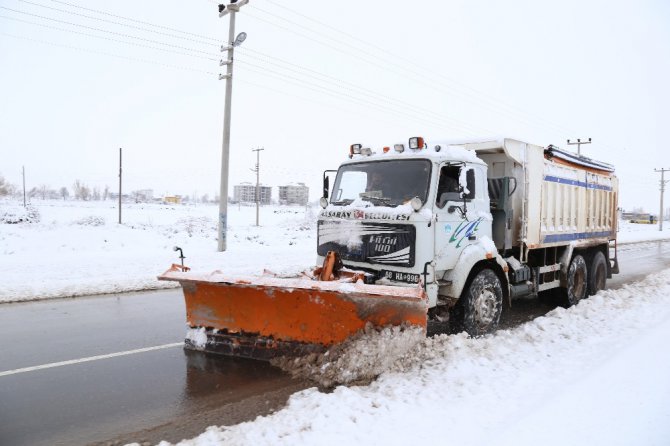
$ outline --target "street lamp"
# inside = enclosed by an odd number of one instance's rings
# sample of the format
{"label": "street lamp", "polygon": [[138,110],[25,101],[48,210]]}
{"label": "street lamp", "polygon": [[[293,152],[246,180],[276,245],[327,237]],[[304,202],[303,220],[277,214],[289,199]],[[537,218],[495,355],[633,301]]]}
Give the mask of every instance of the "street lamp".
{"label": "street lamp", "polygon": [[241,7],[248,3],[249,0],[231,0],[229,5],[218,4],[219,17],[230,16],[228,41],[228,46],[221,46],[221,51],[227,51],[227,56],[226,60],[221,60],[220,65],[227,67],[226,74],[219,74],[219,80],[226,79],[226,86],[224,112],[220,191],[218,227],[218,252],[226,251],[227,213],[229,160],[231,109],[233,62],[234,48],[240,45],[247,37],[246,33],[242,32],[235,39],[235,16]]}

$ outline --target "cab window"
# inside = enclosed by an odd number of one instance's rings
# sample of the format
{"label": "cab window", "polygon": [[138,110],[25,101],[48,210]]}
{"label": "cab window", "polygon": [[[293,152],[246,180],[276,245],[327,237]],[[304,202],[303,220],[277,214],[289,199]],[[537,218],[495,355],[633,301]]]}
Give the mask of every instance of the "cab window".
{"label": "cab window", "polygon": [[[446,165],[441,168],[440,173],[436,198],[436,204],[439,208],[443,208],[448,201],[462,201],[464,197],[467,201],[475,198],[475,174],[473,169],[460,165]],[[465,183],[465,188],[460,187],[462,183]],[[463,191],[463,197],[460,195]],[[461,181],[462,177],[465,181]]]}

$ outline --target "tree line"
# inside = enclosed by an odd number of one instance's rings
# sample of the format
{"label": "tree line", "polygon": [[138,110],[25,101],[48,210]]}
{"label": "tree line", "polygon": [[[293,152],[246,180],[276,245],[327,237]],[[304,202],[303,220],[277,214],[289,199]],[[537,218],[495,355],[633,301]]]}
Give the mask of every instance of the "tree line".
{"label": "tree line", "polygon": [[[66,200],[72,196],[74,199],[86,201],[93,200],[105,200],[110,198],[110,190],[109,186],[105,186],[102,190],[98,187],[91,187],[79,180],[75,180],[70,190],[66,185],[56,189],[44,184],[25,190],[26,198],[51,199],[61,199]],[[0,197],[9,197],[19,199],[23,197],[23,189],[19,186],[9,182],[0,174]]]}

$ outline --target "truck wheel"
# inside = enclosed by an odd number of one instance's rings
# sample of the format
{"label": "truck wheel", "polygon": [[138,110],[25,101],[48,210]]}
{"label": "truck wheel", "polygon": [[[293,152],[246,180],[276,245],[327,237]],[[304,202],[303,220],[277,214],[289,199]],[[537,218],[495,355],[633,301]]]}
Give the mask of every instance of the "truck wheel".
{"label": "truck wheel", "polygon": [[607,266],[605,256],[601,251],[597,251],[591,261],[588,273],[588,295],[595,295],[597,292],[606,288],[607,270]]}
{"label": "truck wheel", "polygon": [[479,336],[495,331],[498,325],[502,310],[503,302],[503,296],[502,287],[499,279],[495,272],[490,269],[483,269],[472,279],[466,292],[462,298],[462,325],[464,330],[472,336]]}
{"label": "truck wheel", "polygon": [[587,290],[588,286],[587,281],[587,267],[584,258],[580,255],[575,255],[572,260],[568,269],[567,278],[567,288],[559,288],[557,289],[559,300],[559,304],[567,308],[574,305],[587,296]]}

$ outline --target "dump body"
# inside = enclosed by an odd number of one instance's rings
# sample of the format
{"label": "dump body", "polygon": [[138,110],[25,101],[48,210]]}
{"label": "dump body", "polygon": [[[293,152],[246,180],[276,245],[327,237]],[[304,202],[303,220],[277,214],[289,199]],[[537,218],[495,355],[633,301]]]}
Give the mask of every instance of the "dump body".
{"label": "dump body", "polygon": [[501,178],[509,177],[514,179],[516,189],[510,197],[512,220],[507,247],[515,247],[524,244],[530,249],[562,245],[575,241],[587,241],[591,239],[616,240],[618,182],[610,165],[572,156],[567,152],[552,148],[546,148],[509,139],[487,143],[472,143],[464,146],[474,151],[488,166],[487,178],[490,184]]}

